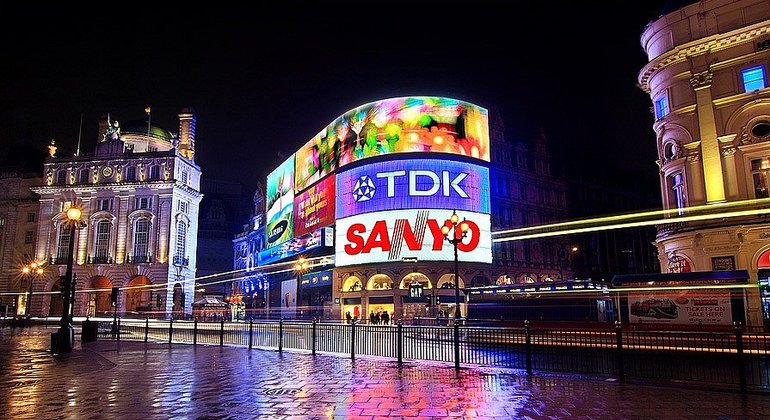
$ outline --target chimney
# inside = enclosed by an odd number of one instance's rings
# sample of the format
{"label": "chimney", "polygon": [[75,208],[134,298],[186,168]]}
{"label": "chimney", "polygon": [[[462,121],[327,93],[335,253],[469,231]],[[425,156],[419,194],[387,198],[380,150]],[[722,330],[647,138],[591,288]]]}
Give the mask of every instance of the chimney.
{"label": "chimney", "polygon": [[194,160],[195,140],[196,116],[194,108],[184,108],[178,116],[179,118],[179,131],[177,148],[181,155],[190,160]]}
{"label": "chimney", "polygon": [[109,118],[107,114],[104,114],[100,117],[99,122],[99,126],[98,133],[97,142],[99,142],[103,141],[105,133],[106,133],[109,127],[108,121],[108,117]]}

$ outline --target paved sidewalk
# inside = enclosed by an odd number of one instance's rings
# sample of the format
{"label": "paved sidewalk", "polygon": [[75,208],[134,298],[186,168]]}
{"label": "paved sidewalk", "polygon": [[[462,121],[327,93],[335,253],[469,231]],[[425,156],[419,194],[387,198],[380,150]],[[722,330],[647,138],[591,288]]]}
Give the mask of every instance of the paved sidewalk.
{"label": "paved sidewalk", "polygon": [[518,371],[480,368],[463,368],[458,375],[451,366],[432,363],[405,363],[401,369],[392,361],[361,357],[353,361],[342,357],[224,347],[156,344],[102,341],[77,347],[71,355],[53,357],[47,350],[52,329],[15,330],[0,327],[0,412],[3,418],[73,418],[164,419],[169,418],[214,419],[282,418],[321,419],[462,417],[467,418],[627,418],[757,419],[770,417],[770,400],[769,396],[632,385],[560,375],[539,374],[530,378]]}

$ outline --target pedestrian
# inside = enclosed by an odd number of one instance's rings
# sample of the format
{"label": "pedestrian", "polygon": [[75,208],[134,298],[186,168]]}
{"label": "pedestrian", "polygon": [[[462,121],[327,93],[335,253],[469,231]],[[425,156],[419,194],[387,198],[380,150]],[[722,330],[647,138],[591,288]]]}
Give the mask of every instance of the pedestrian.
{"label": "pedestrian", "polygon": [[385,310],[382,315],[382,320],[383,324],[388,325],[389,325],[390,321],[390,317],[388,312],[389,311]]}
{"label": "pedestrian", "polygon": [[376,319],[375,315],[373,311],[370,311],[369,322],[369,323],[373,325],[376,324]]}
{"label": "pedestrian", "polygon": [[352,320],[352,317],[350,311],[346,311],[346,320],[347,324],[350,324]]}

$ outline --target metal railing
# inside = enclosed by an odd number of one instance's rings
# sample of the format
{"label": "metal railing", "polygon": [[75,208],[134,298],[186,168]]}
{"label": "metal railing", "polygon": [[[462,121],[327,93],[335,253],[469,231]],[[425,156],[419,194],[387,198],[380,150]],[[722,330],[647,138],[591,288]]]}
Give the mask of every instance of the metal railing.
{"label": "metal railing", "polygon": [[770,334],[745,332],[739,324],[730,332],[629,331],[617,323],[613,330],[594,329],[534,328],[527,322],[523,328],[504,328],[464,326],[381,325],[345,324],[288,321],[268,322],[215,322],[137,319],[119,319],[115,333],[112,328],[112,321],[100,321],[98,326],[101,337],[122,340],[211,345],[232,345],[241,347],[345,354],[354,359],[358,354],[398,360],[426,360],[451,363],[481,365],[521,369],[531,374],[535,371],[556,371],[609,376],[621,381],[631,378],[641,380],[672,383],[683,382],[705,385],[738,387],[741,391],[756,390],[770,391]]}

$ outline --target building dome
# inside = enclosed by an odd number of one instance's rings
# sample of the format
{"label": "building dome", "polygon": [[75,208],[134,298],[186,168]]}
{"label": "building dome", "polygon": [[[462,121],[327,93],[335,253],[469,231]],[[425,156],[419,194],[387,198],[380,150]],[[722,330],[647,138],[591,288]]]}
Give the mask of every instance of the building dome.
{"label": "building dome", "polygon": [[[121,124],[121,136],[147,136],[148,132],[148,125],[147,120],[135,120]],[[172,142],[174,137],[171,132],[157,124],[151,123],[149,127],[149,133],[150,137],[169,142]]]}

